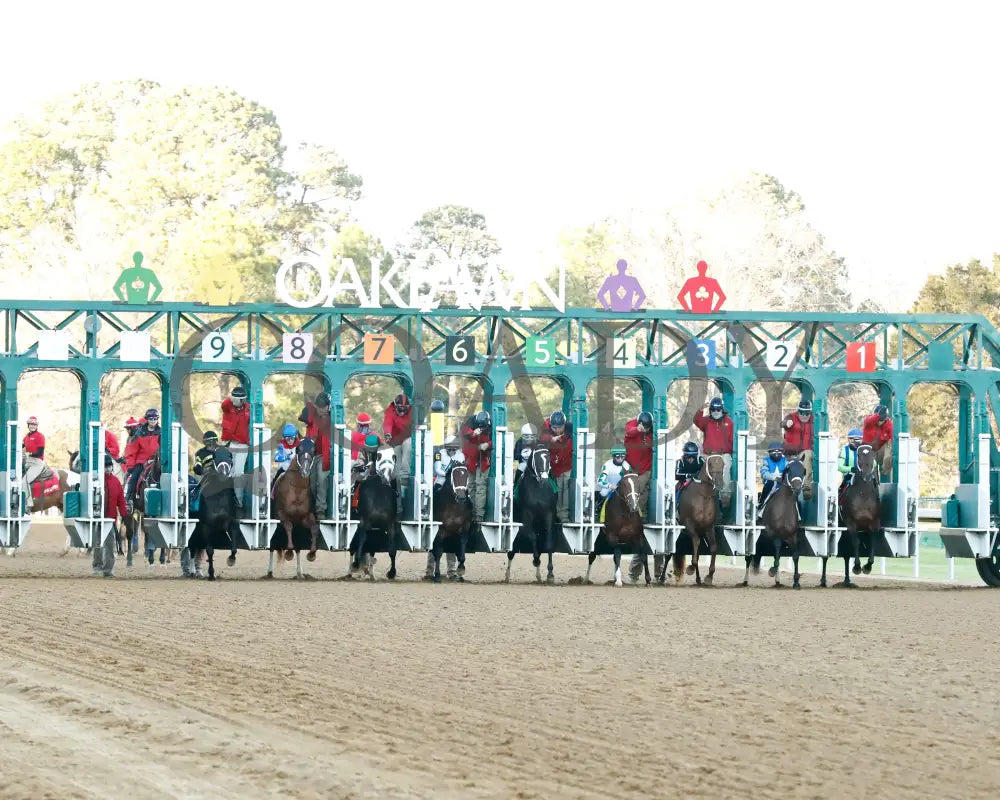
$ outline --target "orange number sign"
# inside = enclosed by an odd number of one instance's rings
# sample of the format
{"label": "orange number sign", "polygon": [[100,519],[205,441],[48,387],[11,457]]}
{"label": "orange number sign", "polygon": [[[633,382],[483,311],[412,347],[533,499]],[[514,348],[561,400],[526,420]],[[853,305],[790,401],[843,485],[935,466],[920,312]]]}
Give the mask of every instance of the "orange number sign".
{"label": "orange number sign", "polygon": [[363,360],[365,364],[374,365],[388,365],[394,363],[394,353],[395,347],[394,336],[390,334],[375,334],[369,333],[364,335],[363,354]]}

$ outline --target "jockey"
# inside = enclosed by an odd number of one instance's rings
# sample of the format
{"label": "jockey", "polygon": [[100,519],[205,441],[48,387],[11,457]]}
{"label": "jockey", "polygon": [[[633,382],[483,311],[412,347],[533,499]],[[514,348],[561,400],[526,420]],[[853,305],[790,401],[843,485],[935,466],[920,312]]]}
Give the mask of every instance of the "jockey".
{"label": "jockey", "polygon": [[526,423],[521,429],[519,438],[515,443],[513,450],[513,457],[517,467],[514,476],[514,486],[517,485],[521,477],[527,468],[528,462],[534,449],[538,442],[538,433],[536,427],[530,423]]}
{"label": "jockey", "polygon": [[610,459],[603,464],[601,472],[597,482],[597,490],[595,498],[595,516],[601,511],[606,500],[615,490],[623,475],[633,469],[626,459],[626,451],[624,447],[618,446],[611,449]]}
{"label": "jockey", "polygon": [[706,460],[700,455],[698,445],[694,442],[687,442],[682,449],[682,458],[677,460],[675,464],[675,507],[678,501],[681,490],[691,482],[700,472]]}
{"label": "jockey", "polygon": [[148,462],[152,460],[160,450],[159,411],[151,407],[144,416],[144,423],[139,426],[126,448],[126,462],[128,478],[126,494],[126,499],[129,504],[133,502],[138,480]]}
{"label": "jockey", "polygon": [[45,438],[38,430],[38,419],[32,415],[27,421],[28,432],[23,439],[22,444],[24,455],[23,467],[25,471],[25,484],[27,488],[26,506],[29,512],[32,510],[34,501],[31,485],[42,475],[46,468],[44,461]]}
{"label": "jockey", "polygon": [[[394,449],[396,476],[400,487],[409,487],[411,474],[410,465],[412,454],[412,430],[414,419],[411,402],[405,392],[396,396],[393,401],[384,411],[382,425],[385,443]],[[399,514],[402,510],[402,492],[398,496]]]}
{"label": "jockey", "polygon": [[270,484],[273,498],[273,488],[279,477],[288,467],[301,440],[294,424],[288,423],[282,427],[282,437],[279,443],[274,457],[275,469]]}
{"label": "jockey", "polygon": [[205,469],[213,462],[214,453],[218,445],[218,435],[213,431],[207,431],[202,435],[203,446],[195,454],[195,463],[193,468],[194,474],[200,477],[204,475]]}
{"label": "jockey", "polygon": [[[232,476],[244,475],[247,458],[249,453],[249,439],[251,410],[250,405],[247,401],[247,393],[244,387],[237,386],[232,389],[229,398],[225,398],[221,403],[222,417],[221,421],[222,431],[222,443],[229,449],[233,456]],[[241,493],[237,491],[237,504],[242,505]]]}
{"label": "jockey", "polygon": [[360,453],[366,446],[366,440],[371,430],[372,419],[368,413],[360,412],[356,418],[357,429],[351,433],[351,458],[357,460],[359,457]]}
{"label": "jockey", "polygon": [[557,486],[557,500],[556,517],[559,522],[569,522],[569,499],[571,492],[570,479],[573,466],[573,427],[567,421],[564,413],[560,410],[554,410],[542,428],[540,439],[550,450],[550,474]]}
{"label": "jockey", "polygon": [[856,452],[857,448],[862,442],[863,433],[860,429],[855,428],[850,430],[848,434],[848,444],[844,446],[838,460],[838,471],[844,475],[840,487],[840,491],[843,491],[849,484],[851,480],[851,474],[856,464]]}
{"label": "jockey", "polygon": [[771,442],[768,447],[768,453],[763,460],[760,470],[763,487],[758,497],[758,517],[762,514],[765,505],[772,492],[776,489],[787,467],[788,462],[782,444],[778,442]]}
{"label": "jockey", "polygon": [[450,434],[445,440],[442,449],[435,454],[434,472],[435,476],[434,483],[435,492],[444,484],[454,464],[464,464],[464,455],[461,450],[458,438]]}

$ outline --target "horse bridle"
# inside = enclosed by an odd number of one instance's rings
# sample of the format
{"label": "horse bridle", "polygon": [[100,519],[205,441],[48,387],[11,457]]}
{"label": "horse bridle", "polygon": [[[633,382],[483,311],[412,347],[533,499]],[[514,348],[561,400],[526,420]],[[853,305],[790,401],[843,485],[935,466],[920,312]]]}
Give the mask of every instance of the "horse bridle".
{"label": "horse bridle", "polygon": [[632,511],[637,511],[639,504],[639,493],[636,486],[637,475],[634,473],[629,473],[621,477],[619,486],[627,481],[629,486],[633,491],[621,493],[627,498],[628,505]]}
{"label": "horse bridle", "polygon": [[455,482],[455,475],[460,466],[466,473],[468,476],[468,469],[462,465],[456,465],[456,467],[450,470],[448,479],[453,493],[457,496],[459,488],[460,488],[468,493],[468,484],[462,487],[456,487]]}
{"label": "horse bridle", "polygon": [[[705,461],[705,468],[707,475],[707,480],[712,486],[714,492],[718,487],[708,466],[711,459],[716,458],[723,461],[723,469],[725,465],[725,461],[722,454],[715,453],[713,454],[709,454],[704,457]],[[700,483],[704,482],[700,478],[700,470],[699,474],[693,477],[692,481],[696,483]]]}
{"label": "horse bridle", "polygon": [[[864,443],[859,445],[855,452],[855,463],[851,473],[851,484],[853,484],[855,475],[860,476],[862,480],[874,480],[878,475],[879,470],[877,460],[874,454],[874,447],[870,444]],[[872,468],[871,473],[867,475],[861,471],[858,457],[863,448],[872,455]]]}

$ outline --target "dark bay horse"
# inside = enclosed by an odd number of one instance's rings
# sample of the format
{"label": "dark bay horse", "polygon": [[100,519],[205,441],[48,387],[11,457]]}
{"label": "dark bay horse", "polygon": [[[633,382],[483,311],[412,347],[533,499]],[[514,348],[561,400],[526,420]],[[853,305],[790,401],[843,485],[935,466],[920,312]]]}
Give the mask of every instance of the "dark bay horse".
{"label": "dark bay horse", "polygon": [[[798,537],[801,524],[797,499],[804,483],[805,468],[801,461],[790,460],[779,486],[766,501],[763,516],[765,534],[760,538],[769,537],[774,549],[774,565],[769,570],[769,576],[775,578],[775,586],[782,586],[778,577],[781,551],[784,544],[791,552],[794,566],[793,588],[800,589]],[[746,570],[743,585],[748,586],[751,562],[759,563],[754,556],[748,555],[746,559]]]}
{"label": "dark bay horse", "polygon": [[615,491],[607,499],[604,505],[604,521],[603,526],[594,543],[594,549],[588,556],[588,567],[584,582],[589,584],[591,568],[597,557],[596,553],[598,542],[606,542],[613,550],[615,568],[614,577],[614,586],[622,587],[620,563],[623,547],[633,547],[642,555],[646,584],[651,584],[651,578],[648,565],[649,546],[645,538],[643,520],[639,510],[639,496],[636,473],[626,473],[621,478]]}
{"label": "dark bay horse", "polygon": [[[306,578],[301,567],[301,544],[297,546],[293,534],[297,527],[309,531],[310,539],[307,561],[315,561],[319,535],[319,524],[314,511],[314,505],[310,485],[310,476],[315,457],[315,445],[311,438],[305,437],[298,445],[287,469],[279,476],[274,486],[274,512],[279,521],[279,527],[272,536],[269,545],[269,560],[266,578],[274,578],[275,551],[284,550],[285,560],[291,561],[294,552],[296,560],[296,578]],[[285,547],[280,545],[284,537]]]}
{"label": "dark bay horse", "polygon": [[547,583],[554,583],[553,557],[554,543],[553,526],[557,501],[557,495],[550,478],[550,454],[547,447],[537,445],[533,450],[524,473],[518,484],[518,498],[515,505],[519,512],[520,530],[507,555],[508,561],[504,580],[509,583],[511,563],[515,555],[514,545],[523,535],[530,538],[533,555],[533,565],[536,569],[536,580],[541,583],[541,551],[548,554]]}
{"label": "dark bay horse", "polygon": [[[681,492],[678,501],[678,521],[690,538],[692,546],[692,563],[686,569],[688,575],[694,574],[698,585],[703,584],[698,563],[700,543],[703,536],[706,540],[711,556],[709,571],[704,581],[705,585],[711,585],[714,575],[717,552],[715,526],[719,511],[719,500],[718,487],[722,486],[724,462],[720,456],[708,455],[705,460],[699,473]],[[680,582],[684,561],[684,556],[675,554],[673,558],[675,581]],[[664,561],[664,573],[667,566]]]}
{"label": "dark bay horse", "polygon": [[[851,480],[840,499],[840,509],[846,532],[841,538],[840,550],[845,562],[845,587],[853,587],[850,577],[850,556],[854,557],[854,574],[870,573],[874,560],[874,537],[881,529],[881,512],[879,491],[877,485],[877,465],[872,445],[864,443],[857,447],[855,466],[851,473]],[[860,563],[860,536],[867,533],[868,559],[863,568]],[[827,557],[824,558],[820,585],[826,587]]]}
{"label": "dark bay horse", "polygon": [[473,517],[473,510],[468,491],[469,472],[467,467],[461,464],[457,464],[450,469],[447,478],[434,499],[434,517],[440,524],[432,544],[432,553],[435,563],[433,582],[441,582],[440,561],[446,543],[455,548],[458,563],[456,581],[464,581],[466,553]]}
{"label": "dark bay horse", "polygon": [[208,562],[208,580],[215,580],[214,559],[214,549],[228,548],[231,552],[226,564],[234,567],[236,560],[236,542],[238,538],[239,517],[231,474],[233,461],[231,452],[226,447],[218,447],[213,454],[213,461],[202,478],[197,522],[187,545],[198,571],[201,552],[206,553]]}
{"label": "dark bay horse", "polygon": [[394,483],[395,462],[392,448],[383,448],[373,469],[369,467],[368,475],[362,479],[359,488],[357,509],[359,524],[352,539],[351,552],[350,576],[363,567],[369,579],[376,580],[372,568],[377,541],[373,533],[380,531],[388,538],[387,548],[391,564],[385,576],[391,580],[396,578],[397,541],[402,537],[402,529],[396,513],[396,489]]}
{"label": "dark bay horse", "polygon": [[[145,489],[159,486],[162,474],[162,466],[160,456],[158,452],[148,462],[137,480],[135,493],[132,507],[133,531],[144,530],[143,521],[145,514]],[[150,545],[149,534],[145,532],[145,549],[149,566],[154,563],[155,548]],[[170,559],[167,548],[161,548],[159,558],[160,564],[169,563]]]}

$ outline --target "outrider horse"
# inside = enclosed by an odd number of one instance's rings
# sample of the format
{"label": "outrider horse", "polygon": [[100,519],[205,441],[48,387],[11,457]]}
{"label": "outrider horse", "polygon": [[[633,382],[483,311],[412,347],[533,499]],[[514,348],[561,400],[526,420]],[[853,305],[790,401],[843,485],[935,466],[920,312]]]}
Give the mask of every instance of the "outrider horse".
{"label": "outrider horse", "polygon": [[[70,470],[53,469],[47,465],[36,481],[30,486],[25,486],[23,491],[32,493],[34,505],[31,511],[32,514],[52,508],[57,508],[64,513],[64,497],[67,492],[77,490],[80,480],[78,472],[74,471],[74,464],[78,470],[79,462],[78,453],[70,453]],[[22,475],[27,470],[23,466]],[[103,474],[103,465],[100,473]]]}
{"label": "outrider horse", "polygon": [[[708,455],[705,460],[699,473],[681,491],[678,501],[678,521],[690,538],[692,549],[692,564],[688,566],[686,571],[688,575],[694,574],[698,585],[702,584],[698,562],[700,545],[702,537],[706,540],[711,556],[709,571],[703,583],[711,585],[714,574],[717,552],[715,526],[719,511],[718,487],[722,485],[724,462],[720,455]],[[675,581],[680,581],[684,563],[684,556],[675,554],[673,558]],[[667,566],[664,561],[664,573]]]}
{"label": "outrider horse", "polygon": [[[850,577],[850,556],[855,559],[853,574],[870,573],[874,560],[874,537],[881,529],[881,518],[880,499],[877,484],[877,467],[873,447],[865,442],[856,449],[856,462],[851,474],[850,482],[840,499],[840,510],[846,531],[840,542],[840,552],[845,562],[845,587],[853,587]],[[862,569],[860,562],[860,533],[867,533],[868,560]],[[824,556],[820,586],[826,586],[826,576],[827,558]]]}
{"label": "outrider horse", "polygon": [[516,552],[513,548],[522,536],[530,538],[537,581],[541,582],[541,551],[547,552],[548,562],[546,582],[554,583],[553,561],[554,541],[553,526],[557,501],[557,495],[550,476],[550,454],[547,447],[536,446],[530,456],[524,473],[518,484],[515,506],[519,513],[516,518],[522,525],[507,555],[508,561],[504,580],[509,582],[511,564]]}
{"label": "outrider horse", "polygon": [[187,545],[195,563],[196,573],[200,573],[200,560],[202,552],[207,553],[208,565],[208,580],[215,580],[214,559],[214,550],[228,548],[231,552],[226,564],[234,567],[236,560],[236,542],[238,538],[238,509],[231,476],[233,461],[231,452],[225,446],[214,450],[212,463],[202,477],[197,522]]}
{"label": "outrider horse", "polygon": [[[274,552],[284,550],[285,560],[291,560],[294,552],[296,560],[296,578],[305,578],[301,565],[301,545],[297,546],[293,535],[296,528],[308,529],[310,540],[307,558],[310,562],[315,561],[319,535],[319,525],[314,510],[313,500],[310,488],[310,474],[315,456],[315,445],[311,438],[306,437],[298,444],[289,466],[279,477],[274,486],[274,509],[280,525],[271,538],[269,545],[269,560],[266,578],[274,578]],[[285,539],[285,547],[281,546],[281,539]]]}
{"label": "outrider horse", "polygon": [[646,584],[652,583],[648,563],[649,548],[644,533],[643,519],[640,513],[637,477],[636,473],[626,473],[621,478],[615,491],[606,500],[603,507],[604,521],[603,526],[594,543],[594,549],[588,556],[588,568],[584,581],[589,584],[591,568],[597,557],[598,543],[605,543],[612,548],[615,566],[614,585],[619,587],[623,585],[621,577],[621,556],[624,547],[633,547],[642,555]]}
{"label": "outrider horse", "polygon": [[[781,551],[783,544],[791,553],[794,567],[793,588],[800,589],[798,538],[801,524],[797,499],[804,483],[805,468],[801,461],[790,460],[779,486],[766,501],[763,516],[765,534],[760,538],[769,537],[774,548],[774,565],[769,570],[769,576],[775,578],[775,586],[782,586],[778,577]],[[746,570],[743,585],[748,586],[751,562],[759,565],[759,559],[749,555],[746,558]]]}
{"label": "outrider horse", "polygon": [[396,489],[394,485],[394,454],[390,447],[379,451],[378,461],[373,471],[360,481],[357,508],[359,522],[350,547],[351,561],[349,574],[354,574],[364,562],[364,571],[371,580],[375,579],[373,569],[374,555],[378,542],[374,534],[379,530],[385,535],[391,564],[386,577],[391,580],[396,578],[397,541],[402,538],[402,529],[396,513]]}
{"label": "outrider horse", "polygon": [[464,580],[466,553],[473,517],[473,510],[468,491],[469,471],[464,465],[457,464],[449,470],[448,476],[434,498],[434,519],[440,523],[432,545],[432,553],[435,565],[433,582],[441,582],[440,561],[443,552],[455,552],[458,562],[456,580],[460,582]]}

